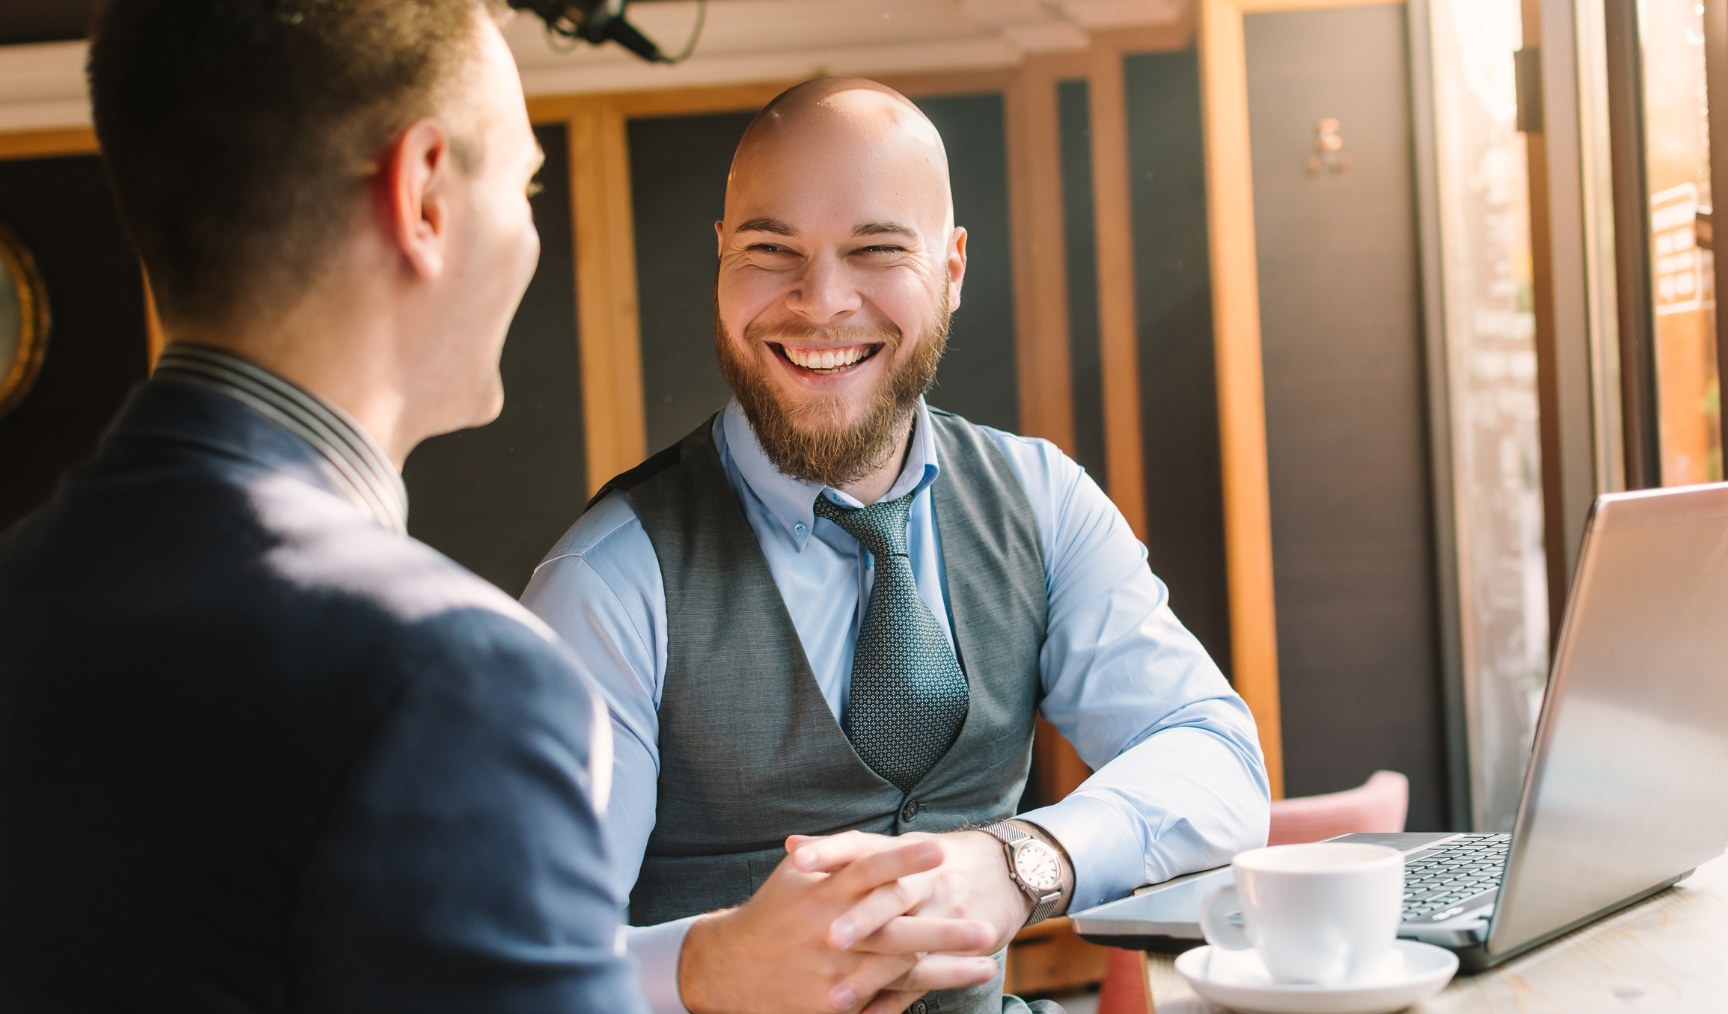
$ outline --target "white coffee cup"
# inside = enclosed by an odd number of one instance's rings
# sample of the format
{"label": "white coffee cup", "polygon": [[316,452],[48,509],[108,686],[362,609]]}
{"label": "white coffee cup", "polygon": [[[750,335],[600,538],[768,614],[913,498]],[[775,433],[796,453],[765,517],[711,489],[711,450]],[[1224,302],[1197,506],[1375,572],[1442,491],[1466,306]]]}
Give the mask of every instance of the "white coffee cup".
{"label": "white coffee cup", "polygon": [[[1380,845],[1325,842],[1261,848],[1237,854],[1232,864],[1235,884],[1212,893],[1201,906],[1201,925],[1209,945],[1226,950],[1254,949],[1274,983],[1332,985],[1371,978],[1388,960],[1401,918],[1405,862],[1400,851]],[[1243,925],[1234,924],[1228,917],[1239,906]]]}

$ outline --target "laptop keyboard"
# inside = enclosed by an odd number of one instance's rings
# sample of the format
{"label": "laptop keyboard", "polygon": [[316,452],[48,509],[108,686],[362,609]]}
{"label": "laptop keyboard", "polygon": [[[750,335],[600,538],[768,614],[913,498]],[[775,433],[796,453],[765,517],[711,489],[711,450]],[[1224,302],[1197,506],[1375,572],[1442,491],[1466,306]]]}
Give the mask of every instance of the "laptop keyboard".
{"label": "laptop keyboard", "polygon": [[1450,840],[1436,848],[1419,851],[1406,857],[1406,869],[1403,920],[1407,922],[1431,917],[1450,918],[1476,897],[1496,890],[1500,884],[1511,836],[1507,834],[1464,834]]}

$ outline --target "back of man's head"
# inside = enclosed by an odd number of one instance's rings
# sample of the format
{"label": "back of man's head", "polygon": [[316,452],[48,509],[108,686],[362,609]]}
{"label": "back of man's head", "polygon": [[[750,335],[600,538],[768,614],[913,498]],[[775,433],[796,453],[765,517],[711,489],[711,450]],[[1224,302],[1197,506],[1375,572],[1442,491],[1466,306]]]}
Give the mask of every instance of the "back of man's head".
{"label": "back of man's head", "polygon": [[[96,129],[127,229],[144,260],[163,316],[171,321],[217,327],[245,313],[271,312],[304,290],[363,208],[374,157],[409,123],[447,108],[476,43],[475,16],[488,0],[108,0],[97,17],[88,68]],[[453,124],[453,153],[465,168],[479,159],[478,124]]]}

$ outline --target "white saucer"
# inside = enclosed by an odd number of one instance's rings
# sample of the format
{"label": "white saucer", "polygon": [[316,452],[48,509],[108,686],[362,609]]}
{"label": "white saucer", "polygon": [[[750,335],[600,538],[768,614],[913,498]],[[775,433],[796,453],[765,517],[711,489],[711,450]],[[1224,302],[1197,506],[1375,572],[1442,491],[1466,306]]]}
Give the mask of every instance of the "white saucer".
{"label": "white saucer", "polygon": [[1180,954],[1175,963],[1176,970],[1202,998],[1246,1014],[1379,1014],[1400,1010],[1436,994],[1449,982],[1459,966],[1455,953],[1421,942],[1399,939],[1384,970],[1369,981],[1333,986],[1274,984],[1254,951],[1221,951],[1206,945]]}

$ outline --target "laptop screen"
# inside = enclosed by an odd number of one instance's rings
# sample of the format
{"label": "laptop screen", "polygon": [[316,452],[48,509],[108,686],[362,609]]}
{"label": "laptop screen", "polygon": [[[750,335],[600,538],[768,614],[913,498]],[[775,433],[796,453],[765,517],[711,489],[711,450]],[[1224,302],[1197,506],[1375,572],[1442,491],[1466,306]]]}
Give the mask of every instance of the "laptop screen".
{"label": "laptop screen", "polygon": [[1499,955],[1582,922],[1671,880],[1728,848],[1728,483],[1602,496],[1591,511],[1513,834],[1512,848],[1488,942],[1489,953]]}

